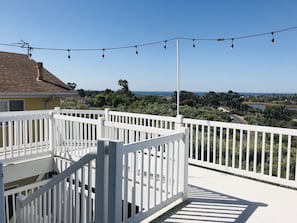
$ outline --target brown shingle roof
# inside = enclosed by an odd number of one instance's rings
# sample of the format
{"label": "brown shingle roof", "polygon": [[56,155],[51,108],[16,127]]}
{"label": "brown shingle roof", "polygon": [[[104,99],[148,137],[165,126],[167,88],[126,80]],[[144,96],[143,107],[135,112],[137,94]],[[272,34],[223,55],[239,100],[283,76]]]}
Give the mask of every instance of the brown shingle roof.
{"label": "brown shingle roof", "polygon": [[76,93],[64,83],[51,73],[44,68],[42,68],[42,80],[37,80],[38,71],[37,66],[37,62],[31,59],[29,59],[27,55],[21,54],[12,53],[4,52],[0,52],[0,95],[23,95],[40,96],[44,95],[59,96],[75,95]]}

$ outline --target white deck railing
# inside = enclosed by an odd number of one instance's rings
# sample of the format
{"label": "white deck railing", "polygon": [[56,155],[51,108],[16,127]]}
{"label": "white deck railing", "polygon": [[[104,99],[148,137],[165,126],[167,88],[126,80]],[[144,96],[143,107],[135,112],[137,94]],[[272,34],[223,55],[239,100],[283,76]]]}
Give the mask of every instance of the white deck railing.
{"label": "white deck railing", "polygon": [[[73,150],[80,152],[82,147],[87,148],[94,147],[97,139],[101,117],[104,115],[106,120],[107,126],[112,123],[125,124],[142,127],[142,126],[155,128],[157,132],[161,129],[171,130],[176,128],[176,124],[190,128],[189,159],[190,163],[238,174],[284,185],[296,187],[297,177],[297,164],[296,160],[297,142],[297,130],[281,128],[258,126],[190,119],[183,119],[180,117],[169,117],[109,111],[110,110],[100,111],[92,110],[88,111],[82,110],[61,110],[57,109],[51,112],[66,114],[62,116],[55,115],[57,127],[53,129],[53,119],[49,111],[16,112],[2,113],[0,115],[1,134],[0,141],[0,159],[5,163],[35,155],[39,156],[43,153],[50,153],[56,144],[61,150],[65,149],[69,142],[73,142],[71,138],[75,139],[84,138],[84,143],[81,141],[72,145]],[[109,130],[103,134],[112,139],[118,139],[122,140],[126,143],[131,142],[146,138],[143,134],[131,133],[127,134],[128,130],[117,130],[113,133]],[[77,122],[70,122],[65,116],[69,118],[82,118]],[[52,142],[52,135],[60,132],[60,138],[56,137],[54,143]],[[68,128],[69,132],[64,130]]]}
{"label": "white deck railing", "polygon": [[110,111],[107,108],[105,111],[105,117],[107,121],[109,121],[119,123],[131,124],[156,128],[161,129],[159,128],[166,129],[175,129],[176,122],[177,123],[179,123],[179,119],[174,117],[162,116],[144,114],[140,114],[124,112]]}
{"label": "white deck railing", "polygon": [[189,162],[195,164],[206,167],[254,178],[260,180],[293,187],[297,188],[297,162],[296,158],[297,150],[297,130],[291,129],[239,124],[188,119],[184,119],[185,126],[190,128],[190,143]]}
{"label": "white deck railing", "polygon": [[104,119],[101,118],[97,119],[93,119],[61,115],[59,114],[54,114],[53,118],[54,122],[54,146],[53,146],[55,155],[56,154],[65,156],[70,155],[78,157],[81,157],[92,149],[96,148],[98,139],[101,138],[104,130],[103,127],[103,123]]}
{"label": "white deck railing", "polygon": [[[172,117],[118,112],[106,110],[100,111],[62,110],[57,109],[49,111],[15,112],[0,113],[0,159],[5,165],[12,162],[55,153],[61,155],[69,154],[77,159],[97,147],[97,139],[106,138],[114,140],[120,140],[126,145],[141,141],[159,138],[167,134],[173,134],[175,130],[185,127],[189,128],[188,152],[189,163],[201,166],[249,177],[260,180],[297,188],[297,130],[290,129],[210,121],[190,119],[183,119],[182,116]],[[140,156],[146,157],[150,150],[152,158],[156,151],[152,149],[128,155],[129,165],[133,168],[135,156],[137,163]],[[128,195],[129,202],[139,202],[138,198]],[[158,150],[161,146],[157,146],[157,157],[161,155]],[[139,179],[135,179],[135,184],[139,185]],[[151,163],[160,162],[152,159]],[[171,154],[162,153],[167,157]],[[138,203],[135,208],[139,210]],[[139,203],[142,207],[146,205]],[[156,178],[161,176],[156,174]]]}
{"label": "white deck railing", "polygon": [[58,114],[70,116],[77,117],[93,119],[97,119],[105,116],[105,111],[103,110],[86,110],[68,109],[62,109],[56,108],[55,110]]}
{"label": "white deck railing", "polygon": [[141,126],[149,126],[155,128],[170,129],[174,129],[176,125],[183,126],[189,128],[190,133],[189,144],[189,163],[231,173],[249,177],[260,180],[292,187],[297,188],[297,130],[291,129],[262,126],[210,121],[204,120],[188,119],[180,117],[169,117],[150,115],[119,112],[106,110],[105,115],[106,119],[112,122],[119,123],[131,123]]}
{"label": "white deck railing", "polygon": [[50,139],[52,138],[52,124],[51,111],[32,111],[30,112],[0,112],[0,159],[4,164],[10,162],[17,160],[26,158],[28,156],[32,156],[36,155],[39,156],[44,153],[47,153],[52,150],[51,145]]}

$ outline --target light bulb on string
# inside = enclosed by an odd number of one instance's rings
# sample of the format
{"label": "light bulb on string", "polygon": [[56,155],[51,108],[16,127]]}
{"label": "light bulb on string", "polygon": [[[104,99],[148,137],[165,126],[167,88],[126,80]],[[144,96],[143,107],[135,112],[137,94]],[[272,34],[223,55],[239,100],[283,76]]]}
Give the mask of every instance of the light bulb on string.
{"label": "light bulb on string", "polygon": [[231,39],[232,42],[230,47],[231,51],[234,47],[234,38]]}
{"label": "light bulb on string", "polygon": [[68,51],[68,58],[70,61],[71,58],[70,53],[70,49],[66,50]]}
{"label": "light bulb on string", "polygon": [[102,59],[104,59],[105,55],[105,49],[102,49]]}
{"label": "light bulb on string", "polygon": [[167,40],[165,40],[164,43],[164,47],[162,48],[167,49]]}
{"label": "light bulb on string", "polygon": [[135,52],[137,56],[138,54],[138,48],[136,44],[135,48]]}
{"label": "light bulb on string", "polygon": [[272,37],[271,42],[272,45],[275,43],[274,32],[271,32]]}
{"label": "light bulb on string", "polygon": [[28,57],[31,58],[32,58],[32,47],[29,47],[28,50]]}
{"label": "light bulb on string", "polygon": [[195,44],[195,39],[193,39],[193,43],[192,46],[194,49],[196,45]]}

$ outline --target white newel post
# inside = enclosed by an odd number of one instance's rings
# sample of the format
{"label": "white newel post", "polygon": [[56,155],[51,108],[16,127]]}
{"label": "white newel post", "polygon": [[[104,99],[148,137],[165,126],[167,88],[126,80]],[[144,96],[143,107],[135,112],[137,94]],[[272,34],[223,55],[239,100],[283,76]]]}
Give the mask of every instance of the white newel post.
{"label": "white newel post", "polygon": [[4,179],[3,170],[3,165],[4,164],[0,163],[0,222],[5,222],[5,216],[4,199],[4,181],[3,177]]}
{"label": "white newel post", "polygon": [[98,120],[97,129],[96,128],[97,136],[97,140],[99,140],[105,137],[105,129],[104,125],[105,119],[104,117],[100,117]]}
{"label": "white newel post", "polygon": [[183,177],[183,183],[184,181],[183,188],[183,200],[186,201],[188,197],[188,165],[189,141],[189,130],[188,128],[184,128],[184,133],[185,131],[182,147],[183,147],[182,149],[184,157],[183,157],[184,162]]}
{"label": "white newel post", "polygon": [[54,110],[49,112],[50,116],[49,123],[49,137],[50,149],[54,154],[54,150],[57,149],[55,144],[56,140],[54,139],[56,139],[55,128],[55,123],[54,114],[60,114],[61,112],[61,111],[60,107],[55,107]]}
{"label": "white newel post", "polygon": [[175,130],[179,130],[182,129],[184,133],[184,137],[180,144],[180,148],[179,148],[181,151],[183,156],[181,160],[180,161],[183,168],[180,168],[180,182],[182,182],[183,194],[183,199],[184,201],[187,200],[188,196],[188,167],[189,139],[189,129],[184,127],[183,119],[183,115],[177,115],[176,118],[176,125]]}
{"label": "white newel post", "polygon": [[49,136],[50,150],[52,153],[53,155],[55,148],[55,135],[54,130],[55,132],[55,127],[54,112],[51,111],[49,114],[50,114],[49,123]]}
{"label": "white newel post", "polygon": [[95,189],[96,187],[95,196],[95,222],[110,223],[117,223],[122,221],[122,156],[122,151],[123,143],[118,141],[99,140],[98,142],[96,164],[96,182]]}
{"label": "white newel post", "polygon": [[177,130],[183,127],[183,115],[177,115],[176,117],[175,130]]}
{"label": "white newel post", "polygon": [[95,222],[105,222],[105,208],[107,208],[105,204],[104,198],[105,198],[104,194],[105,184],[104,186],[105,170],[105,166],[104,162],[105,156],[105,142],[101,140],[97,140],[97,150],[96,165],[96,169],[95,190]]}
{"label": "white newel post", "polygon": [[109,108],[105,108],[104,113],[105,111],[105,120],[107,121],[111,121],[109,119],[109,115],[110,109]]}
{"label": "white newel post", "polygon": [[109,142],[108,153],[109,159],[108,161],[109,165],[108,178],[109,176],[108,183],[108,222],[111,223],[117,223],[122,221],[122,172],[123,152],[122,154],[123,146],[123,142],[117,142],[119,141],[115,142]]}
{"label": "white newel post", "polygon": [[25,196],[23,195],[18,195],[16,199],[16,205],[17,223],[21,223],[24,222],[24,215],[23,211],[21,207],[21,203],[25,198]]}
{"label": "white newel post", "polygon": [[55,115],[56,114],[60,114],[61,112],[61,108],[59,107],[55,107],[54,110]]}

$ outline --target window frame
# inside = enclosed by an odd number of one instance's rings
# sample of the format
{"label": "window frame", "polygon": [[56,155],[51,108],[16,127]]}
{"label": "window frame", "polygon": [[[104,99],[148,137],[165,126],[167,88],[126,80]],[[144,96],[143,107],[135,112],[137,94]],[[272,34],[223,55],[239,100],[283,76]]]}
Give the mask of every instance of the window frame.
{"label": "window frame", "polygon": [[22,110],[16,110],[19,111],[25,111],[25,100],[21,99],[14,99],[4,100],[0,99],[0,102],[6,102],[6,106],[7,110],[5,111],[0,111],[1,112],[9,112],[11,111],[10,107],[11,109],[11,105],[10,103],[14,101],[21,101],[23,103],[23,107]]}

